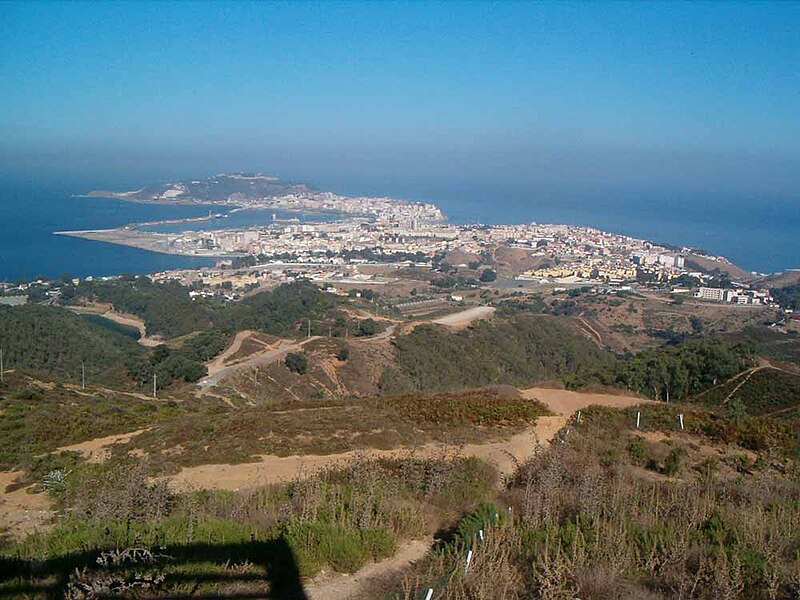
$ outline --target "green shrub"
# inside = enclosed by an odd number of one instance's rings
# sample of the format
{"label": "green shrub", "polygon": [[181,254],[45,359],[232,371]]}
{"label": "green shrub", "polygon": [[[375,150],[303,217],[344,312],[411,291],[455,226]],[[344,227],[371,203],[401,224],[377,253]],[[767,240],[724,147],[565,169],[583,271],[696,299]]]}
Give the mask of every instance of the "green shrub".
{"label": "green shrub", "polygon": [[289,353],[284,360],[285,364],[290,371],[301,375],[307,373],[308,363],[307,357],[302,353]]}

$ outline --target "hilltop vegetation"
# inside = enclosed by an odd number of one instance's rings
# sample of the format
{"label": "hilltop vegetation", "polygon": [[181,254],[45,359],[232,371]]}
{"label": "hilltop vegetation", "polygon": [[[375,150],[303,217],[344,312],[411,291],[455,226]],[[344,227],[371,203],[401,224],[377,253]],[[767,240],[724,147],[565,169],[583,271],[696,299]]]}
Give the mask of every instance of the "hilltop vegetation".
{"label": "hilltop vegetation", "polygon": [[492,384],[507,384],[524,387],[547,379],[561,379],[571,371],[613,363],[613,356],[582,336],[565,322],[546,317],[531,317],[520,316],[491,323],[480,321],[467,331],[455,332],[431,325],[420,325],[410,333],[396,338],[397,366],[387,370],[382,377],[381,386],[385,392],[418,391],[443,391],[479,387]]}
{"label": "hilltop vegetation", "polygon": [[495,478],[491,468],[477,460],[458,458],[423,459],[411,458],[395,460],[362,460],[285,484],[243,492],[200,492],[175,494],[162,483],[150,483],[140,465],[125,463],[89,468],[56,492],[69,517],[51,532],[35,534],[0,551],[0,596],[91,598],[108,594],[85,594],[85,590],[112,590],[126,597],[236,597],[305,598],[301,581],[324,569],[351,574],[368,562],[391,556],[400,542],[434,532],[450,523],[458,513],[471,510],[490,495]]}
{"label": "hilltop vegetation", "polygon": [[193,331],[209,328],[215,324],[216,310],[212,304],[201,299],[195,301],[190,298],[188,289],[176,282],[156,283],[143,276],[135,276],[105,281],[82,281],[69,296],[75,296],[94,301],[111,304],[116,311],[139,316],[144,322],[149,335],[160,335],[168,338],[187,334]]}
{"label": "hilltop vegetation", "polygon": [[[797,465],[731,451],[723,445],[705,446],[696,438],[676,433],[675,411],[665,407],[666,415],[645,413],[645,422],[650,423],[650,436],[632,428],[632,412],[595,408],[585,410],[582,424],[522,465],[498,502],[468,515],[455,536],[387,588],[406,598],[422,597],[432,586],[438,599],[459,600],[470,598],[578,598],[594,600],[751,598],[758,599],[796,598],[800,592],[800,557],[796,554],[800,532],[800,486],[797,479]],[[464,568],[467,551],[473,551],[469,570]],[[513,518],[506,518],[499,506],[508,507]],[[692,415],[702,423],[704,415]],[[731,422],[723,419],[723,430]]]}
{"label": "hilltop vegetation", "polygon": [[641,352],[598,369],[584,370],[568,377],[568,385],[573,388],[579,388],[591,383],[596,383],[630,390],[658,400],[673,401],[683,400],[733,376],[753,363],[752,349],[748,346],[709,339],[697,339],[673,346],[667,346]]}
{"label": "hilltop vegetation", "polygon": [[0,306],[0,346],[3,350],[5,368],[28,369],[50,373],[75,381],[81,378],[81,365],[85,365],[87,377],[99,377],[107,375],[131,356],[136,355],[141,349],[131,337],[97,325],[65,309],[35,305],[16,307]]}
{"label": "hilltop vegetation", "polygon": [[251,329],[270,334],[289,336],[296,334],[303,319],[332,318],[332,311],[338,303],[332,296],[321,291],[313,284],[303,281],[281,285],[271,290],[254,295],[233,304],[190,298],[189,289],[176,282],[154,283],[148,277],[138,276],[106,281],[82,282],[70,296],[111,304],[118,311],[138,316],[144,320],[148,334],[172,338],[199,331],[215,328],[230,332],[245,329]]}

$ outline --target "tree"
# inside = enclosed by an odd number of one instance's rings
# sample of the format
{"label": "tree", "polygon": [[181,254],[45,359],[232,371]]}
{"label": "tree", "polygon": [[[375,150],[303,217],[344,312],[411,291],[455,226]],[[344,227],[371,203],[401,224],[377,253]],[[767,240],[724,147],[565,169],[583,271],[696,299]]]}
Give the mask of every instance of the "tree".
{"label": "tree", "polygon": [[481,282],[486,283],[495,281],[497,279],[497,275],[495,271],[491,269],[486,269],[482,271],[479,278]]}
{"label": "tree", "polygon": [[355,335],[359,337],[370,336],[374,335],[379,332],[380,326],[374,319],[368,318],[369,319],[359,320],[357,328]]}
{"label": "tree", "polygon": [[302,353],[289,353],[284,360],[285,364],[290,371],[302,375],[307,372],[308,362],[307,357]]}

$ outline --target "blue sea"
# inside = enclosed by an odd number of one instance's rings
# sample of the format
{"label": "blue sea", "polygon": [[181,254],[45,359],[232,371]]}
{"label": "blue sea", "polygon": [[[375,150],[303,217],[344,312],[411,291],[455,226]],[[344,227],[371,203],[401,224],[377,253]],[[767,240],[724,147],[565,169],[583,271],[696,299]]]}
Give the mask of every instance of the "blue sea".
{"label": "blue sea", "polygon": [[[725,256],[747,269],[766,273],[800,267],[800,204],[796,201],[767,201],[626,195],[552,199],[523,189],[449,185],[420,187],[391,185],[388,189],[362,189],[357,187],[333,190],[340,193],[385,195],[436,202],[453,222],[462,223],[567,223],[591,226],[666,243],[692,246]],[[213,264],[213,260],[160,254],[112,244],[54,235],[53,231],[109,228],[137,222],[195,217],[220,212],[219,207],[196,206],[145,205],[111,199],[74,197],[98,186],[90,183],[42,186],[1,181],[0,192],[0,280],[10,281],[44,275],[98,276],[125,273],[146,273],[161,270]],[[273,213],[269,211],[239,211],[226,218],[191,223],[192,230],[269,223]],[[187,224],[156,226],[159,231],[183,231]],[[279,218],[298,216],[281,212]]]}

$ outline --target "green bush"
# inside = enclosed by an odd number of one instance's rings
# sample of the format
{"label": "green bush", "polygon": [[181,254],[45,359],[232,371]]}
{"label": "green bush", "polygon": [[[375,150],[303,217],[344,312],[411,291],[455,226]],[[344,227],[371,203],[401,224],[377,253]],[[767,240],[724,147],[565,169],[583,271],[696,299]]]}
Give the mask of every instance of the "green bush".
{"label": "green bush", "polygon": [[284,536],[296,559],[300,573],[305,576],[312,575],[327,565],[340,573],[353,573],[363,566],[368,560],[384,558],[392,555],[396,544],[394,535],[386,529],[367,529],[347,528],[340,525],[316,521],[312,522],[290,521],[285,527]]}
{"label": "green bush", "polygon": [[308,362],[307,357],[302,353],[288,353],[284,361],[288,369],[293,372],[302,375],[307,372]]}

